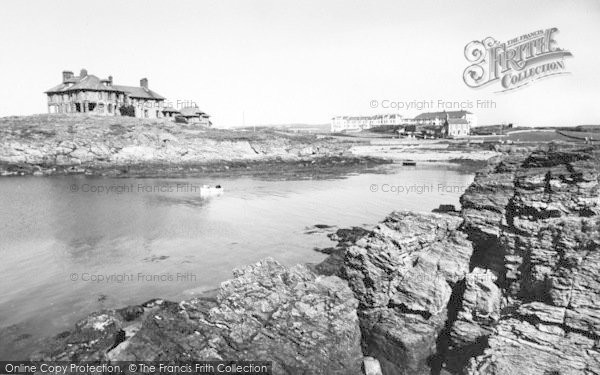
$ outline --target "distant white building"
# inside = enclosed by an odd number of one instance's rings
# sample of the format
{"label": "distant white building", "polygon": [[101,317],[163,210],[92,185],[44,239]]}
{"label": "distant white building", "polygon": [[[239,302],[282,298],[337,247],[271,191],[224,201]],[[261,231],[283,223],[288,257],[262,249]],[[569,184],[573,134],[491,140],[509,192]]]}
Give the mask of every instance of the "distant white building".
{"label": "distant white building", "polygon": [[433,125],[440,126],[444,124],[447,119],[462,119],[466,121],[469,125],[469,127],[477,127],[477,117],[472,113],[468,111],[462,110],[460,111],[454,111],[430,112],[422,113],[414,118],[415,123],[419,125]]}
{"label": "distant white building", "polygon": [[348,132],[359,131],[379,126],[388,126],[401,125],[414,124],[414,120],[404,118],[398,114],[389,114],[385,115],[363,116],[336,116],[331,119],[331,132]]}
{"label": "distant white building", "polygon": [[470,126],[469,122],[465,119],[459,118],[448,118],[445,131],[446,136],[453,138],[468,136],[470,133]]}

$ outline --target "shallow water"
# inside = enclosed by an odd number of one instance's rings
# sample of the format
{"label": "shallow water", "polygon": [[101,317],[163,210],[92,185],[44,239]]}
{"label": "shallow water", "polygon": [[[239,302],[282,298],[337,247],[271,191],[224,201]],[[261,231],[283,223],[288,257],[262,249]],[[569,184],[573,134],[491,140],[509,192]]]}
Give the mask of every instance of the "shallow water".
{"label": "shallow water", "polygon": [[[12,326],[11,333],[31,335],[28,339],[52,335],[69,328],[79,319],[93,311],[139,303],[155,297],[177,300],[214,288],[231,276],[232,269],[270,256],[286,265],[321,261],[325,256],[312,249],[331,245],[326,230],[315,229],[315,223],[344,227],[356,225],[374,225],[395,208],[426,212],[446,203],[458,205],[459,197],[474,177],[460,166],[432,165],[414,167],[382,166],[377,173],[356,174],[337,179],[273,181],[256,178],[184,179],[124,179],[90,178],[80,176],[43,178],[29,177],[0,179],[0,276],[0,329]],[[205,199],[199,196],[198,187],[203,184],[222,184],[226,190],[223,196]],[[28,353],[0,340],[0,359],[15,359]],[[91,192],[99,189],[112,189],[111,191]]]}

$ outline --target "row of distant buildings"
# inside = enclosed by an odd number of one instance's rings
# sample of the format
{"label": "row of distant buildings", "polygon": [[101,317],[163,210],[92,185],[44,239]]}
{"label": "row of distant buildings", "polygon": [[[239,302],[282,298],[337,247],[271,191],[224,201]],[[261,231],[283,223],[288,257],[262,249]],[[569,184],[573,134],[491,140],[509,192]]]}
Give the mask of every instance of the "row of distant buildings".
{"label": "row of distant buildings", "polygon": [[331,123],[331,132],[354,132],[382,126],[391,126],[404,127],[404,130],[410,129],[414,132],[418,128],[433,134],[439,134],[440,136],[457,137],[466,136],[470,134],[471,127],[477,126],[477,119],[475,115],[468,111],[463,110],[459,111],[452,111],[432,112],[422,113],[413,118],[406,118],[398,114],[394,114],[367,116],[337,116],[332,118]]}
{"label": "row of distant buildings", "polygon": [[202,111],[198,107],[193,105],[177,108],[166,105],[166,98],[150,89],[147,78],[141,78],[139,86],[128,86],[114,84],[112,75],[105,79],[101,79],[94,75],[88,74],[87,69],[81,69],[79,76],[75,76],[72,71],[63,71],[61,83],[45,92],[48,99],[48,113],[60,113],[64,114],[79,113],[86,113],[105,116],[119,116],[124,115],[142,118],[169,118],[176,121],[196,123],[207,126],[211,125],[210,116]]}

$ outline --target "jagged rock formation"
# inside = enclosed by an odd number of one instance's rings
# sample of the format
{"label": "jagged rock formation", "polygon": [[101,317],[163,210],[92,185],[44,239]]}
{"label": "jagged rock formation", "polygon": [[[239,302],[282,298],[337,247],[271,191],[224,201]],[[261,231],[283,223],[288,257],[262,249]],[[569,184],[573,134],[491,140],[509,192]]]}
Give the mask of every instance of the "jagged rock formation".
{"label": "jagged rock formation", "polygon": [[600,270],[600,240],[598,151],[590,148],[510,153],[494,160],[480,173],[462,198],[461,216],[394,213],[372,231],[352,237],[344,235],[328,260],[314,268],[319,272],[338,274],[347,280],[359,301],[359,314],[363,336],[363,352],[381,361],[384,374],[446,373],[479,375],[486,374],[600,374],[600,283],[597,275]]}
{"label": "jagged rock formation", "polygon": [[501,289],[495,284],[497,277],[492,271],[476,268],[464,279],[463,295],[459,297],[459,302],[455,305],[449,307],[457,310],[456,318],[448,323],[449,335],[445,343],[448,347],[444,355],[445,367],[458,373],[470,357],[480,354],[482,347],[486,345],[486,341],[500,317],[501,297]]}
{"label": "jagged rock formation", "polygon": [[462,221],[455,216],[432,214],[416,214],[409,212],[394,212],[373,230],[346,249],[341,274],[348,282],[359,302],[359,314],[363,336],[363,353],[378,358],[385,374],[425,374],[430,372],[428,362],[436,352],[437,337],[444,327],[447,317],[447,306],[452,294],[452,288],[467,274],[472,248],[465,235],[456,229]]}
{"label": "jagged rock formation", "polygon": [[199,298],[177,303],[159,300],[119,310],[103,311],[92,315],[78,323],[73,331],[59,335],[46,344],[47,349],[36,355],[36,359],[61,360],[100,360],[105,361],[128,360],[241,360],[256,359],[273,361],[273,374],[360,374],[363,358],[360,345],[360,334],[356,312],[357,303],[347,285],[337,277],[316,276],[304,266],[296,266],[288,269],[268,259],[234,272],[234,278],[222,284],[215,298]]}
{"label": "jagged rock formation", "polygon": [[[472,307],[488,303],[494,313],[483,321],[459,316],[453,327],[453,346],[478,356],[469,361],[466,372],[472,374],[600,374],[600,352],[597,347],[600,337],[600,282],[597,275],[600,270],[600,193],[598,163],[598,151],[590,149],[537,151],[528,156],[518,155],[507,157],[477,176],[476,181],[462,198],[465,231],[474,242],[475,253],[471,264],[494,271],[498,276],[497,284],[503,291],[504,295],[499,316],[496,307],[499,300],[496,290],[490,285],[482,289],[473,302],[473,293],[463,296],[463,307],[468,311],[477,311]],[[460,358],[461,350],[455,350],[453,354]],[[461,371],[460,366],[454,365],[453,371]]]}
{"label": "jagged rock formation", "polygon": [[336,246],[323,249],[314,249],[329,255],[323,262],[316,264],[310,264],[309,266],[315,273],[326,275],[334,275],[342,277],[341,273],[344,262],[344,256],[347,248],[355,244],[356,241],[369,234],[370,231],[361,227],[354,227],[350,228],[342,228],[333,233],[328,234],[328,237],[333,241],[337,242]]}

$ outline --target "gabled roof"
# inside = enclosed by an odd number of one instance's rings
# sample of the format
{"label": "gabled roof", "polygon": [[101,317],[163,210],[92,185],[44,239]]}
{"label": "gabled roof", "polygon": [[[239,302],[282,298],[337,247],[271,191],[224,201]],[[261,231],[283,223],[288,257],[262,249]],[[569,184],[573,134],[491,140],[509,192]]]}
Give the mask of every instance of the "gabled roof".
{"label": "gabled roof", "polygon": [[449,118],[459,118],[463,117],[467,114],[472,114],[471,112],[463,110],[459,111],[452,111],[444,112],[446,111],[438,112],[433,112],[421,113],[413,119],[418,120],[427,120],[439,118],[441,119],[445,119],[447,114]]}
{"label": "gabled roof", "polygon": [[111,82],[108,80],[102,80],[94,75],[87,75],[83,77],[73,77],[66,80],[66,82],[60,84],[46,91],[47,94],[69,92],[82,90],[87,91],[104,91],[124,93],[128,94],[130,97],[135,98],[161,100],[165,100],[164,97],[153,91],[144,87],[117,85],[107,85],[103,82]]}
{"label": "gabled roof", "polygon": [[185,108],[181,108],[180,112],[182,116],[187,117],[209,117],[209,116],[198,108],[196,107],[183,107]]}
{"label": "gabled roof", "polygon": [[99,78],[93,75],[88,75],[82,78],[76,77],[69,79],[66,83],[62,83],[46,91],[46,93],[56,93],[74,91],[78,90],[95,91],[126,92],[118,89],[114,86],[108,86],[103,84]]}
{"label": "gabled roof", "polygon": [[134,98],[151,99],[160,100],[164,100],[165,98],[153,91],[149,89],[142,87],[129,86],[119,85],[113,85],[113,87],[120,91],[127,93],[130,97]]}

